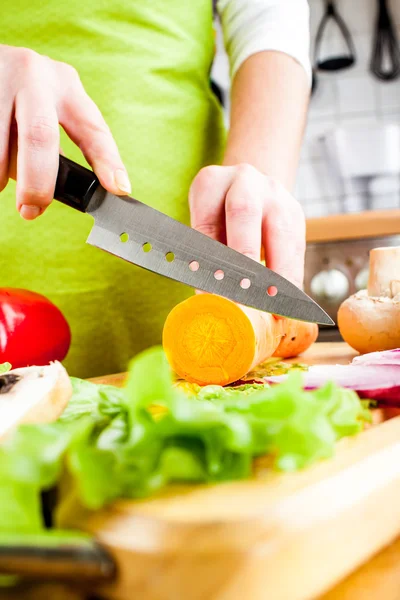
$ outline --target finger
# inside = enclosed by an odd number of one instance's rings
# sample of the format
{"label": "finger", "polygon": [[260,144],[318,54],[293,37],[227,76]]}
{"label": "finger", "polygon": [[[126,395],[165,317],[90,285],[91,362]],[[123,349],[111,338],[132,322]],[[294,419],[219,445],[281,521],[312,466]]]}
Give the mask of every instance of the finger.
{"label": "finger", "polygon": [[12,120],[12,115],[13,109],[12,104],[9,100],[10,96],[10,90],[7,89],[7,82],[5,82],[0,90],[0,191],[2,191],[7,185],[9,177],[9,159],[10,137],[10,131]]}
{"label": "finger", "polygon": [[68,93],[60,104],[59,113],[60,123],[72,141],[78,145],[86,159],[95,172],[103,186],[112,193],[119,194],[131,194],[131,186],[127,172],[118,151],[116,143],[98,107],[83,89],[79,81],[75,86],[75,93]]}
{"label": "finger", "polygon": [[267,185],[266,198],[264,206],[262,234],[267,266],[299,287],[303,287],[305,252],[305,219],[303,211],[299,203],[278,183],[269,180]]}
{"label": "finger", "polygon": [[40,215],[51,202],[53,198],[59,162],[59,130],[58,119],[51,93],[34,87],[22,89],[16,96],[15,118],[18,130],[17,171],[17,208],[24,219],[31,220]]}
{"label": "finger", "polygon": [[263,205],[263,190],[262,183],[263,177],[254,169],[250,166],[244,165],[239,167],[238,174],[231,187],[227,193],[225,207],[227,240],[229,246],[239,252],[257,261],[260,261],[261,252]]}
{"label": "finger", "polygon": [[210,237],[223,243],[226,243],[225,219],[225,212],[224,207],[226,194],[234,178],[234,167],[209,166],[202,169],[194,179],[189,192],[189,203],[191,215],[191,226],[198,231]]}

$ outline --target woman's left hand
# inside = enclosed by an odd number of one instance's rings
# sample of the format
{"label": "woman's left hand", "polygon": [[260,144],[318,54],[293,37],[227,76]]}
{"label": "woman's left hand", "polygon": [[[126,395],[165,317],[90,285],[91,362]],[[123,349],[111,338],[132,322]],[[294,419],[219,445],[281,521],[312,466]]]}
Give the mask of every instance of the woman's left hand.
{"label": "woman's left hand", "polygon": [[208,236],[220,241],[255,260],[260,261],[261,255],[265,255],[266,265],[298,286],[302,288],[304,272],[305,242],[305,217],[301,206],[289,192],[276,180],[265,175],[249,164],[240,164],[233,166],[209,166],[202,169],[194,179],[189,194],[192,227]]}

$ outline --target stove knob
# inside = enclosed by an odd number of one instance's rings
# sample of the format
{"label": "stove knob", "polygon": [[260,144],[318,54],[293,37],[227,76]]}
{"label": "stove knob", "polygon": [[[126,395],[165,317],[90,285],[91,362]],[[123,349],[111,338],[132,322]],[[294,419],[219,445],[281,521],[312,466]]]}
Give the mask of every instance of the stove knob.
{"label": "stove knob", "polygon": [[367,288],[368,287],[369,269],[370,268],[366,267],[360,271],[357,275],[355,279],[355,286],[357,291],[363,290]]}
{"label": "stove knob", "polygon": [[349,282],[345,274],[341,271],[337,269],[331,269],[329,270],[322,271],[315,275],[311,281],[311,292],[314,298],[317,302],[326,301],[330,303],[337,303],[341,302],[348,297],[349,291]]}

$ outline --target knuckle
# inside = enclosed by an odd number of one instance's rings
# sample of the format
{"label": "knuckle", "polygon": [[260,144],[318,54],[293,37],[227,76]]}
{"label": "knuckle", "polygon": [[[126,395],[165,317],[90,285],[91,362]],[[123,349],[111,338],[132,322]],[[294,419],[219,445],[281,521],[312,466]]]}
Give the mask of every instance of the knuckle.
{"label": "knuckle", "polygon": [[236,172],[237,176],[241,178],[245,178],[254,177],[254,175],[258,174],[258,173],[257,169],[253,166],[247,163],[241,163],[236,166]]}
{"label": "knuckle", "polygon": [[86,113],[88,116],[85,117],[82,123],[90,138],[93,134],[93,138],[92,140],[94,145],[102,147],[102,145],[106,144],[109,150],[115,150],[116,146],[112,136],[110,128],[104,119],[100,110],[96,104],[86,93],[82,87],[83,96],[83,100],[89,102],[88,109]]}
{"label": "knuckle", "polygon": [[57,62],[57,65],[59,72],[63,79],[65,84],[65,80],[75,83],[81,83],[80,77],[77,69],[73,66],[67,63],[61,62]]}
{"label": "knuckle", "polygon": [[250,206],[243,203],[239,203],[235,205],[227,205],[226,210],[226,216],[229,221],[237,221],[246,222],[253,221],[259,219],[261,222],[261,211],[255,210]]}
{"label": "knuckle", "polygon": [[[97,121],[93,120],[87,122],[87,126],[90,133],[96,134],[100,139],[96,140],[93,140],[93,143],[100,146],[105,143],[111,135],[110,127],[102,120]],[[105,137],[107,140],[104,140]]]}
{"label": "knuckle", "polygon": [[203,190],[207,190],[215,184],[218,179],[220,175],[220,171],[221,167],[215,165],[211,165],[202,168],[198,173],[195,178],[193,182],[192,187],[195,191],[200,192]]}
{"label": "knuckle", "polygon": [[214,238],[219,236],[220,229],[217,224],[207,223],[200,223],[202,224],[197,224],[195,225],[195,229],[206,236]]}
{"label": "knuckle", "polygon": [[34,118],[27,128],[22,133],[24,139],[31,147],[38,148],[45,148],[51,146],[58,141],[59,135],[58,129],[50,118],[44,116],[40,116]]}
{"label": "knuckle", "polygon": [[233,197],[228,193],[226,205],[226,217],[231,220],[248,220],[261,219],[262,211],[261,205],[253,195],[247,194],[236,195]]}
{"label": "knuckle", "polygon": [[271,219],[273,224],[273,227],[279,237],[291,240],[294,244],[299,236],[299,228],[298,223],[296,223],[294,219],[288,218],[283,214],[278,215],[274,216],[271,215]]}
{"label": "knuckle", "polygon": [[305,235],[299,235],[299,231],[294,231],[292,236],[292,240],[293,250],[296,256],[297,255],[304,255],[306,250],[306,242]]}
{"label": "knuckle", "polygon": [[[302,206],[282,185],[278,180],[272,180],[275,182],[271,185],[276,186],[277,193],[272,193],[267,204],[267,211],[270,218],[273,219],[279,229],[302,231],[305,227],[305,214]],[[284,191],[284,198],[279,193],[279,191]],[[268,190],[271,191],[271,186]]]}
{"label": "knuckle", "polygon": [[37,188],[30,186],[26,186],[20,189],[18,194],[19,198],[19,202],[22,204],[35,205],[33,206],[45,207],[49,205],[51,201],[51,194],[46,190],[42,188]]}
{"label": "knuckle", "polygon": [[88,122],[85,129],[87,132],[79,144],[79,149],[86,155],[95,156],[100,160],[109,161],[112,159],[115,163],[119,162],[118,154],[114,147],[114,144],[110,144],[110,139],[111,133],[107,126],[91,122]]}
{"label": "knuckle", "polygon": [[256,260],[259,260],[260,255],[260,251],[259,247],[257,252],[257,249],[253,246],[255,245],[251,246],[248,244],[241,244],[240,249],[239,248],[240,253],[253,258]]}
{"label": "knuckle", "polygon": [[296,256],[305,254],[306,246],[306,239],[304,233],[298,226],[295,222],[289,223],[286,222],[284,223],[278,221],[274,223],[275,233],[276,231],[274,238],[282,240],[290,240],[290,256]]}
{"label": "knuckle", "polygon": [[40,55],[36,52],[30,49],[21,47],[15,49],[15,54],[19,67],[25,71],[29,71],[33,68],[36,68],[38,63],[40,59]]}

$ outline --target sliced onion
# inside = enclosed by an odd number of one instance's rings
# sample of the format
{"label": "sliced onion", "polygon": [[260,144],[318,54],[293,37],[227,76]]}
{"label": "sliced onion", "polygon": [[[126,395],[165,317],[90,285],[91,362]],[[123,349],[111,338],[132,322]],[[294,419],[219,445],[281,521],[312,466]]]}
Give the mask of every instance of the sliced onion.
{"label": "sliced onion", "polygon": [[[329,381],[333,381],[339,386],[356,391],[361,398],[372,399],[387,404],[400,406],[400,349],[382,352],[376,352],[355,358],[351,364],[345,365],[321,365],[311,366],[308,371],[302,373],[305,390],[310,390],[320,388]],[[279,383],[286,379],[287,375],[266,377],[265,380],[269,383]]]}
{"label": "sliced onion", "polygon": [[393,350],[384,351],[378,352],[374,352],[358,356],[353,359],[352,364],[375,365],[396,365],[400,367],[400,349],[395,349]]}

